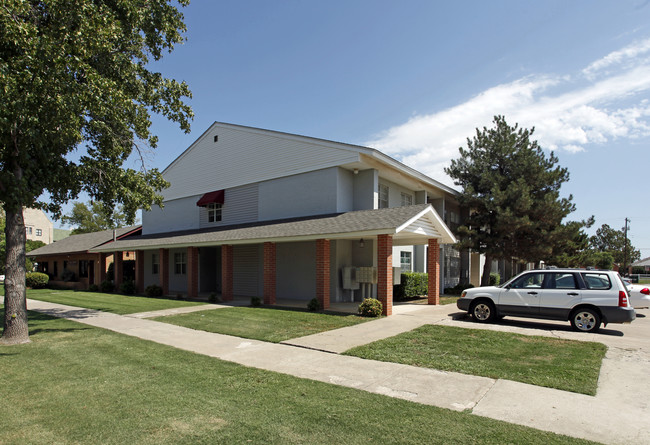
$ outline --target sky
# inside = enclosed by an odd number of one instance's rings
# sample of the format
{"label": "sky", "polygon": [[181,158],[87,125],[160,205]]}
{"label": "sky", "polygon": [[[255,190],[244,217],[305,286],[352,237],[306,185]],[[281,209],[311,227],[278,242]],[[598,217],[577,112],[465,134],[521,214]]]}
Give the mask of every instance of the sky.
{"label": "sky", "polygon": [[148,166],[164,169],[215,121],[257,127],[373,147],[449,186],[455,186],[443,170],[479,128],[491,127],[494,115],[504,115],[509,124],[536,129],[533,136],[547,152],[553,151],[570,173],[570,180],[562,186],[562,196],[572,196],[577,209],[567,219],[581,220],[593,215],[597,221],[589,233],[604,224],[620,230],[629,218],[629,238],[644,258],[650,256],[650,205],[647,197],[650,171],[650,0],[441,1],[332,0],[324,1],[202,1],[196,0],[183,10],[187,27],[187,41],[150,68],[174,79],[187,81],[194,95],[189,101],[195,114],[190,134],[184,134],[176,125],[156,116],[152,130],[161,137],[157,148],[147,154]]}

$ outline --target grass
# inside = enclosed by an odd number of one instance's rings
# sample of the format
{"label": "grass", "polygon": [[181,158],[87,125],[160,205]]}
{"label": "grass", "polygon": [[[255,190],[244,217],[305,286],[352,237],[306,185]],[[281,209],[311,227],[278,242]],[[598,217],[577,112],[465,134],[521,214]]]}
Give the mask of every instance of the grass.
{"label": "grass", "polygon": [[108,312],[118,314],[126,314],[206,304],[205,303],[193,302],[160,298],[151,298],[139,296],[80,291],[43,289],[28,289],[27,294],[27,298],[56,303]]}
{"label": "grass", "polygon": [[241,307],[232,307],[156,318],[156,320],[194,329],[217,333],[270,342],[277,342],[361,323],[370,320],[356,315],[336,315],[280,309]]}
{"label": "grass", "polygon": [[31,344],[0,347],[0,374],[3,382],[2,403],[0,407],[0,429],[4,445],[51,444],[174,444],[229,443],[302,444],[360,443],[431,444],[465,443],[482,444],[580,444],[589,442],[472,415],[409,402],[384,396],[246,367],[68,321],[30,313]]}
{"label": "grass", "polygon": [[505,379],[547,387],[591,395],[596,395],[599,372],[607,347],[599,343],[574,341],[490,331],[431,325],[426,325],[410,332],[349,350],[345,354],[371,359],[501,379]]}

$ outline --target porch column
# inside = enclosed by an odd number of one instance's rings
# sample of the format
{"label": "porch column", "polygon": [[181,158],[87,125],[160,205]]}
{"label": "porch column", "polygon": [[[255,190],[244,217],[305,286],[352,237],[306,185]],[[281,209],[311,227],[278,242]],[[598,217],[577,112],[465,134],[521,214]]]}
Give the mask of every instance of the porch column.
{"label": "porch column", "polygon": [[265,242],[264,244],[263,263],[264,271],[263,275],[264,283],[264,287],[263,294],[264,304],[276,304],[276,247],[275,243],[269,242]]}
{"label": "porch column", "polygon": [[316,242],[316,295],[322,309],[328,309],[330,305],[330,240],[326,239],[318,239]]}
{"label": "porch column", "polygon": [[135,252],[136,258],[135,276],[136,292],[140,294],[144,293],[144,272],[145,254],[143,250],[139,250]]}
{"label": "porch column", "polygon": [[392,315],[393,295],[392,251],[393,244],[391,235],[378,235],[377,242],[378,272],[378,276],[377,295],[383,306],[383,315],[388,316]]}
{"label": "porch column", "polygon": [[99,280],[99,281],[98,285],[105,281],[106,281],[106,274],[107,266],[106,262],[107,254],[105,253],[100,253],[98,263],[98,272],[97,276]]}
{"label": "porch column", "polygon": [[199,252],[197,247],[187,247],[187,255],[188,261],[187,265],[188,269],[187,274],[187,284],[188,298],[194,299],[198,297],[198,289],[199,267]]}
{"label": "porch column", "polygon": [[121,285],[123,281],[123,252],[119,251],[113,252],[114,274],[114,281],[115,291],[119,291]]}
{"label": "porch column", "polygon": [[427,270],[428,274],[428,304],[432,305],[436,305],[440,304],[439,281],[439,268],[440,270],[439,261],[439,248],[438,239],[428,239],[428,246]]}
{"label": "porch column", "polygon": [[222,265],[222,299],[225,301],[230,301],[234,299],[233,284],[233,260],[234,258],[232,245],[221,245]]}
{"label": "porch column", "polygon": [[160,248],[159,251],[160,270],[159,271],[160,282],[160,286],[163,290],[163,295],[169,295],[169,249]]}

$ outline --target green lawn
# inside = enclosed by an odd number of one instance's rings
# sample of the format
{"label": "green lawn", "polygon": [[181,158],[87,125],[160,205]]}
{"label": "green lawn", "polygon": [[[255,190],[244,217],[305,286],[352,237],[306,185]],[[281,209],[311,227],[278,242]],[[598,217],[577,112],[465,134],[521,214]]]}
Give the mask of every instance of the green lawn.
{"label": "green lawn", "polygon": [[127,314],[150,311],[197,305],[205,304],[206,303],[193,302],[160,298],[150,298],[138,296],[67,290],[37,289],[28,289],[27,294],[27,298],[85,308],[98,310],[118,314]]}
{"label": "green lawn", "polygon": [[595,396],[601,364],[607,349],[602,343],[583,342],[499,332],[432,325],[426,325],[412,331],[349,350],[345,354],[371,359],[488,377],[505,379]]}
{"label": "green lawn", "polygon": [[277,342],[361,323],[370,320],[356,315],[335,315],[280,309],[241,307],[232,307],[156,318],[156,320],[199,330],[271,342]]}
{"label": "green lawn", "polygon": [[31,344],[0,347],[0,373],[3,385],[0,413],[1,442],[6,445],[46,444],[246,444],[359,444],[363,443],[436,444],[464,443],[483,444],[576,444],[588,442],[471,415],[418,404],[365,392],[246,367],[68,321],[30,313]]}

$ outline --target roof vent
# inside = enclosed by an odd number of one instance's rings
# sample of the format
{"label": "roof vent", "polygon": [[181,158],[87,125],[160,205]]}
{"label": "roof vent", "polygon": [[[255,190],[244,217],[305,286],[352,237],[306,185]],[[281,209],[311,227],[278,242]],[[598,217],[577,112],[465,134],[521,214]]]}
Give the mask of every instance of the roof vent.
{"label": "roof vent", "polygon": [[214,143],[218,142],[218,135],[214,135],[214,139],[213,137]]}

